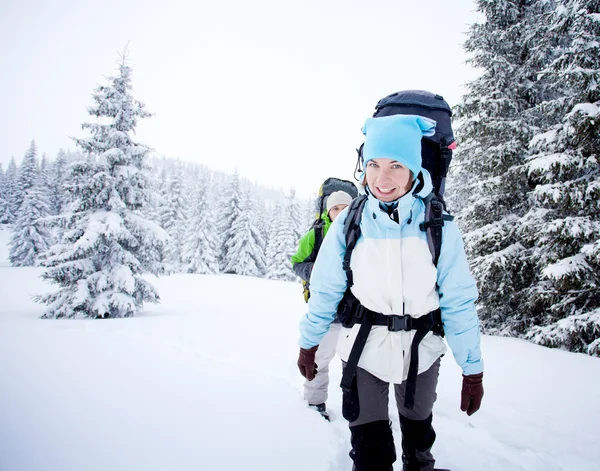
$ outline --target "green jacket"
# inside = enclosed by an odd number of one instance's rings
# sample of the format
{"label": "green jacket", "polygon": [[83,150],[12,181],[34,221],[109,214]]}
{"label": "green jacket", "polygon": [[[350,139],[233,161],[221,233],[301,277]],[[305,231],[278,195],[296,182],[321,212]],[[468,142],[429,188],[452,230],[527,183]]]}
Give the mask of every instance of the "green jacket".
{"label": "green jacket", "polygon": [[[317,253],[313,253],[315,245],[315,231],[313,227],[300,239],[297,251],[292,257],[291,261],[294,272],[302,279],[307,282],[310,280],[310,276]],[[326,235],[331,223],[326,211],[321,215],[321,217],[324,223],[323,230],[323,238]]]}

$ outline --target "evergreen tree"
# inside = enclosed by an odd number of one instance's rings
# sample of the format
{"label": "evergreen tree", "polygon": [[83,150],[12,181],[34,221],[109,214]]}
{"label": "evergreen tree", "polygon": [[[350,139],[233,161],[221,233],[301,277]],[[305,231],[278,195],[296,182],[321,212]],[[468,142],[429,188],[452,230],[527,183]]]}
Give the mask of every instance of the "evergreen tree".
{"label": "evergreen tree", "polygon": [[298,201],[295,196],[295,190],[291,189],[289,195],[287,199],[287,210],[291,224],[294,239],[298,241],[304,233],[306,228],[304,214],[301,210],[300,205]]}
{"label": "evergreen tree", "polygon": [[8,223],[12,223],[15,221],[16,215],[18,208],[16,194],[18,186],[18,172],[16,163],[14,157],[11,157],[11,161],[10,161],[5,174],[6,193],[6,197],[9,210],[10,213]]}
{"label": "evergreen tree", "polygon": [[35,298],[48,305],[43,317],[54,318],[81,316],[96,317],[123,317],[135,315],[145,302],[159,302],[158,294],[152,285],[140,276],[145,273],[160,274],[162,250],[166,235],[159,226],[143,218],[141,210],[148,199],[147,177],[145,160],[149,150],[146,146],[134,142],[131,136],[139,119],[149,117],[144,105],[132,97],[131,69],[122,58],[116,77],[109,77],[109,85],[97,87],[93,95],[95,104],[88,109],[91,115],[103,119],[102,123],[86,123],[81,126],[91,131],[91,138],[75,140],[87,155],[86,159],[72,164],[66,185],[72,199],[62,217],[66,228],[60,243],[52,247],[44,264],[48,267],[42,277],[59,285],[57,292]]}
{"label": "evergreen tree", "polygon": [[272,211],[273,215],[269,221],[268,226],[268,236],[266,240],[265,261],[266,268],[265,270],[265,274],[267,278],[275,279],[275,269],[277,254],[278,249],[279,251],[279,241],[277,236],[282,230],[282,219],[281,217],[283,209],[279,201],[277,201]]}
{"label": "evergreen tree", "polygon": [[531,109],[543,99],[544,85],[538,83],[538,73],[543,56],[535,50],[543,32],[539,27],[539,17],[548,3],[543,1],[501,0],[477,0],[477,10],[485,17],[483,21],[472,26],[465,47],[470,56],[469,63],[482,71],[482,76],[467,85],[467,93],[456,109],[460,125],[457,130],[459,149],[453,161],[449,192],[453,204],[458,206],[458,221],[464,233],[465,245],[480,292],[479,314],[486,330],[511,334],[524,332],[525,326],[514,317],[527,296],[528,289],[535,275],[531,257],[531,248],[520,237],[516,227],[518,219],[529,210],[527,179],[524,167],[528,154],[528,144],[533,132],[533,124],[526,118]]}
{"label": "evergreen tree", "polygon": [[300,237],[299,222],[300,221],[298,205],[292,192],[287,196],[283,210],[278,215],[279,222],[274,229],[273,242],[269,248],[268,256],[272,256],[266,276],[271,279],[275,279],[293,281],[297,278],[292,269],[291,262],[291,258],[297,250],[297,245]]}
{"label": "evergreen tree", "polygon": [[151,197],[146,205],[144,206],[143,211],[144,217],[159,224],[161,223],[161,203],[163,195],[165,181],[163,177],[166,179],[166,172],[157,168],[154,163],[151,163],[149,167],[150,168],[149,173],[150,175],[148,184],[151,191]]}
{"label": "evergreen tree", "polygon": [[171,172],[168,179],[166,196],[162,200],[162,207],[160,211],[161,225],[167,232],[170,236],[166,247],[165,260],[169,265],[169,272],[180,272],[183,263],[182,256],[188,215],[189,199],[187,194],[183,168],[179,163]]}
{"label": "evergreen tree", "polygon": [[16,184],[13,189],[14,206],[16,210],[15,215],[18,218],[21,205],[29,189],[30,189],[37,183],[39,174],[39,166],[37,156],[37,147],[34,139],[31,144],[25,155],[22,163],[19,169]]}
{"label": "evergreen tree", "polygon": [[64,151],[61,149],[58,153],[56,158],[51,167],[50,172],[49,196],[50,206],[50,213],[53,215],[57,215],[61,213],[63,208],[67,202],[67,195],[64,189],[64,181],[67,168],[67,157]]}
{"label": "evergreen tree", "polygon": [[8,180],[6,175],[0,162],[0,224],[5,224],[9,223],[12,219],[12,215],[10,206],[9,201],[9,195]]}
{"label": "evergreen tree", "polygon": [[533,208],[521,221],[522,231],[534,247],[537,278],[530,290],[528,301],[520,310],[531,328],[527,333],[528,337],[542,344],[600,356],[600,87],[600,2],[588,0],[568,0],[559,4],[555,11],[547,17],[549,34],[541,46],[553,50],[557,56],[541,75],[551,82],[553,98],[541,104],[536,110],[539,121],[545,124],[531,142],[532,156],[526,166]]}
{"label": "evergreen tree", "polygon": [[30,188],[25,191],[23,200],[19,211],[19,215],[14,225],[9,248],[9,259],[13,267],[38,266],[42,257],[48,249],[51,238],[51,233],[45,224],[45,219],[49,213],[47,203],[47,198],[41,175],[38,175],[37,179]]}
{"label": "evergreen tree", "polygon": [[251,198],[250,191],[246,190],[243,196],[243,206],[242,204],[240,215],[232,221],[232,225],[230,231],[231,237],[228,238],[226,244],[227,257],[224,269],[225,273],[233,273],[241,275],[260,277],[264,274],[265,266],[265,243],[260,232],[256,226],[255,221],[254,203]]}
{"label": "evergreen tree", "polygon": [[219,249],[217,236],[216,221],[209,202],[208,189],[208,177],[201,177],[200,181],[194,197],[194,202],[184,246],[184,253],[183,260],[187,268],[187,273],[212,274],[219,272],[218,261],[218,253]]}
{"label": "evergreen tree", "polygon": [[41,160],[39,170],[39,178],[38,182],[40,195],[44,199],[45,205],[49,214],[54,214],[50,199],[52,192],[52,184],[51,165],[48,159],[46,154],[44,153]]}
{"label": "evergreen tree", "polygon": [[315,201],[311,199],[307,199],[305,203],[304,208],[302,212],[304,217],[303,218],[303,226],[302,235],[310,229],[316,218],[317,211],[315,208]]}
{"label": "evergreen tree", "polygon": [[[268,240],[268,221],[271,216],[268,212],[265,203],[263,199],[259,197],[255,197],[254,201],[255,211],[254,210],[255,218],[255,224],[260,233],[262,238],[264,242],[264,247],[266,247]],[[265,261],[266,264],[266,258]]]}
{"label": "evergreen tree", "polygon": [[241,205],[241,192],[239,175],[236,169],[233,175],[226,195],[226,203],[221,215],[219,226],[219,230],[222,235],[221,242],[221,248],[220,261],[221,271],[225,273],[234,273],[227,271],[226,267],[235,265],[235,260],[232,260],[232,255],[228,252],[233,245],[231,241],[235,236],[235,231],[233,227],[234,223],[240,216],[242,212]]}

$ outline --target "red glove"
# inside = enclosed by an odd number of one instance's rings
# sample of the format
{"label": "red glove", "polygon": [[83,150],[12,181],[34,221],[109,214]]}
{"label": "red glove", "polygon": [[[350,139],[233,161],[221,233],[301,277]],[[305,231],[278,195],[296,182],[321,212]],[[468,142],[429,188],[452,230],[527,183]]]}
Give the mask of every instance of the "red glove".
{"label": "red glove", "polygon": [[299,368],[301,374],[310,382],[315,376],[317,372],[317,366],[315,363],[315,355],[319,345],[317,345],[309,349],[300,348],[300,352],[297,364]]}
{"label": "red glove", "polygon": [[465,412],[470,416],[479,410],[484,392],[482,381],[483,373],[472,375],[463,375],[463,380],[461,396],[461,410]]}

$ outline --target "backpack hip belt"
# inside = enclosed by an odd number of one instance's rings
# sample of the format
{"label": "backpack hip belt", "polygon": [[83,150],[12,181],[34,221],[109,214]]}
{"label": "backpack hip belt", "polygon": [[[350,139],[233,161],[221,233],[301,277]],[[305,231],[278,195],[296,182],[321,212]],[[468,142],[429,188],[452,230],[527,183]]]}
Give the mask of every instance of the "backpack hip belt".
{"label": "backpack hip belt", "polygon": [[348,288],[338,310],[338,317],[344,327],[350,328],[359,322],[361,325],[345,366],[340,385],[344,392],[350,392],[360,357],[365,346],[372,326],[387,326],[389,331],[394,332],[415,330],[416,332],[410,347],[411,351],[404,406],[409,409],[413,409],[416,389],[416,383],[418,372],[418,348],[420,343],[431,330],[437,335],[443,336],[443,330],[441,316],[441,312],[439,308],[423,316],[415,318],[407,314],[399,315],[387,315],[373,311],[363,306]]}

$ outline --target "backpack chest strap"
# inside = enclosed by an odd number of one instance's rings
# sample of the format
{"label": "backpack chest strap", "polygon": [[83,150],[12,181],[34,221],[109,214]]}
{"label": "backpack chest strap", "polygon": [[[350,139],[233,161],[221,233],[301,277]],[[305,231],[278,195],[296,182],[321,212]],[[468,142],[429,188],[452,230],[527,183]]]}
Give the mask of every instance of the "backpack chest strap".
{"label": "backpack chest strap", "polygon": [[346,393],[351,390],[358,363],[367,341],[372,326],[387,326],[389,331],[395,332],[416,330],[416,332],[410,347],[411,355],[407,380],[405,400],[405,407],[412,410],[414,403],[418,370],[418,346],[428,332],[432,331],[437,334],[443,336],[443,330],[441,316],[441,312],[439,308],[423,316],[416,318],[406,314],[400,315],[386,315],[371,310],[363,306],[348,288],[338,310],[338,316],[343,326],[349,328],[358,323],[362,324],[360,328],[345,365],[340,386]]}

